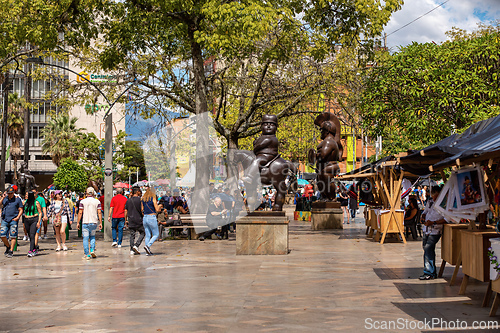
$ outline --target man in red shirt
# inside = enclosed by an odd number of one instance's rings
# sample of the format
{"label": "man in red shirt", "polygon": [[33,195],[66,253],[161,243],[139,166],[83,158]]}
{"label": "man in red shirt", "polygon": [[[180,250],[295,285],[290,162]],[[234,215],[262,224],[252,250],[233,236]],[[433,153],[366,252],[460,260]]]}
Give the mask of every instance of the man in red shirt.
{"label": "man in red shirt", "polygon": [[109,212],[108,221],[110,221],[112,225],[112,233],[113,241],[112,246],[114,247],[118,246],[120,248],[122,243],[124,224],[125,226],[125,206],[127,199],[123,194],[123,188],[116,188],[116,195],[112,199],[110,204],[110,208]]}

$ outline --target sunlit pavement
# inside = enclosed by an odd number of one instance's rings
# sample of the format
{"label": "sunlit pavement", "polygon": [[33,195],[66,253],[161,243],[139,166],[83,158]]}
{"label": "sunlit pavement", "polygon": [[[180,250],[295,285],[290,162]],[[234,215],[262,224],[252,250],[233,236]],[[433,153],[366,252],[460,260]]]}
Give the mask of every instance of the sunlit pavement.
{"label": "sunlit pavement", "polygon": [[[229,240],[215,240],[202,242],[195,240],[169,240],[155,243],[152,248],[155,256],[147,257],[142,247],[140,256],[130,255],[127,231],[122,248],[112,248],[111,243],[98,240],[97,258],[89,261],[83,260],[82,242],[72,230],[68,252],[55,252],[55,241],[50,230],[51,239],[41,241],[41,254],[34,258],[25,257],[30,243],[21,240],[14,258],[0,257],[0,331],[19,332],[139,332],[176,331],[247,332],[268,331],[297,332],[360,331],[393,322],[396,329],[383,329],[378,331],[427,331],[431,320],[473,325],[474,321],[500,321],[500,317],[488,318],[489,308],[480,308],[487,285],[471,279],[465,296],[458,296],[462,273],[453,287],[447,286],[454,267],[447,267],[443,279],[419,281],[418,276],[422,274],[422,250],[420,241],[409,241],[405,246],[394,237],[382,245],[366,238],[364,221],[359,213],[354,223],[345,226],[344,230],[312,231],[308,222],[292,221],[290,229],[290,253],[285,256],[235,256],[235,234],[231,234]],[[287,208],[288,217],[293,217],[293,209]]]}

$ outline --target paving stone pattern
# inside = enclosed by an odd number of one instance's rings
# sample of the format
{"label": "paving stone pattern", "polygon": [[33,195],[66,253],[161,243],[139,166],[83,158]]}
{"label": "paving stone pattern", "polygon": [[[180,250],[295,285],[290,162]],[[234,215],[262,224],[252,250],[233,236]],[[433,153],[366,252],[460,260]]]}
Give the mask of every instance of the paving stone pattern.
{"label": "paving stone pattern", "polygon": [[[278,332],[365,332],[367,321],[421,321],[437,318],[447,321],[465,321],[471,325],[475,321],[500,319],[487,317],[489,309],[480,307],[487,284],[471,280],[465,296],[458,296],[462,273],[454,287],[447,286],[454,267],[447,267],[443,279],[421,281],[423,252],[419,241],[410,241],[405,245],[390,237],[383,246],[366,238],[363,220],[359,214],[355,222],[344,226],[344,230],[312,231],[309,222],[290,221],[290,254],[283,256],[235,256],[235,234],[231,234],[229,240],[167,240],[153,244],[154,256],[146,256],[141,247],[141,256],[130,255],[127,231],[122,248],[112,248],[110,243],[99,239],[97,243],[97,259],[82,261],[83,249],[81,240],[76,238],[76,231],[72,231],[68,252],[56,252],[53,231],[48,232],[52,237],[39,243],[43,251],[36,258],[26,258],[29,243],[21,240],[13,259],[0,256],[0,332]],[[293,210],[287,208],[287,215],[293,219]]]}

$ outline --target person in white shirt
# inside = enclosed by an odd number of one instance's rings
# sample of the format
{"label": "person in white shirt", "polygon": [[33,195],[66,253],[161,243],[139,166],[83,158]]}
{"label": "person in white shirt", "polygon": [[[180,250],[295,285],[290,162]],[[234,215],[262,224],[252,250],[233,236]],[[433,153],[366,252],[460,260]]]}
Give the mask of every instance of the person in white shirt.
{"label": "person in white shirt", "polygon": [[433,206],[440,193],[441,189],[438,185],[431,188],[431,197],[427,204],[425,209],[421,216],[421,220],[423,224],[423,238],[424,260],[424,274],[418,278],[421,280],[429,280],[437,277],[435,261],[435,248],[437,243],[441,237],[443,226],[447,222],[444,217],[435,210]]}
{"label": "person in white shirt", "polygon": [[[96,230],[100,231],[102,227],[101,223],[102,219],[101,204],[98,199],[94,198],[95,192],[92,187],[88,187],[86,191],[87,197],[80,201],[77,224],[79,230],[81,221],[82,225],[82,229],[84,253],[84,259],[96,258],[95,249],[95,236]],[[90,252],[89,249],[89,240],[90,242]]]}

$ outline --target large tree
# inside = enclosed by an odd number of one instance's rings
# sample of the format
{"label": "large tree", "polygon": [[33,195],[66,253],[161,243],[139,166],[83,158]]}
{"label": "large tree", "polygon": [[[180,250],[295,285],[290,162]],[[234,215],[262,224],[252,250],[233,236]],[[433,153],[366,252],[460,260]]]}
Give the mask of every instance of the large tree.
{"label": "large tree", "polygon": [[14,181],[17,182],[17,161],[21,155],[20,142],[23,136],[24,128],[24,122],[23,118],[24,110],[26,102],[25,102],[24,98],[18,96],[17,93],[11,93],[8,98],[9,106],[8,104],[7,126],[7,132],[11,140],[11,144],[10,153],[14,161]]}
{"label": "large tree", "polygon": [[365,81],[366,87],[362,96],[362,110],[365,128],[372,136],[383,135],[385,155],[411,149],[418,149],[438,141],[456,131],[460,131],[468,127],[474,122],[500,114],[499,102],[500,96],[500,82],[498,75],[500,68],[500,23],[495,26],[482,26],[476,31],[470,34],[460,30],[454,30],[449,33],[450,40],[438,45],[433,43],[413,43],[393,55],[385,54],[376,65],[369,71]]}
{"label": "large tree", "polygon": [[[403,0],[357,0],[353,1],[337,0],[292,0],[264,1],[259,0],[233,1],[204,0],[195,2],[191,1],[127,0],[109,3],[106,20],[100,20],[105,47],[100,55],[101,64],[106,68],[118,68],[141,79],[140,84],[145,88],[145,100],[151,96],[164,99],[168,105],[178,107],[197,115],[196,148],[196,186],[200,191],[195,193],[195,202],[207,202],[209,171],[207,165],[209,152],[208,111],[215,111],[215,127],[226,139],[230,148],[236,148],[240,137],[251,135],[263,112],[273,112],[284,116],[292,114],[299,102],[311,95],[322,86],[324,78],[322,68],[339,43],[346,47],[359,45],[361,36],[367,40],[377,36],[393,11],[398,9]],[[231,103],[232,109],[230,123],[223,121],[224,109]],[[293,75],[301,76],[293,83]],[[212,63],[212,71],[207,68]]]}

